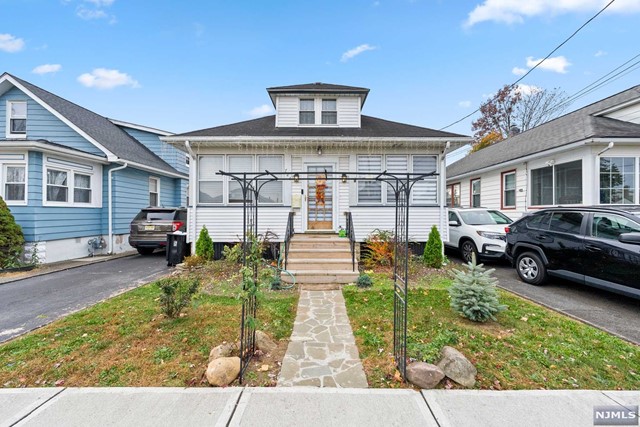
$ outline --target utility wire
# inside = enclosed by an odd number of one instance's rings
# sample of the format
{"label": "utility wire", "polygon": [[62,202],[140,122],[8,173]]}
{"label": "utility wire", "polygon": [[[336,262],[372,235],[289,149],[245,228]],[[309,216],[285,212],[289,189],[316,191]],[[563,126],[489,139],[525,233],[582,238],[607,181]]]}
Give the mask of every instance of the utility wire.
{"label": "utility wire", "polygon": [[[615,0],[612,0],[606,5],[598,12],[588,20],[576,30],[567,38],[540,61],[517,80],[508,87],[511,89],[529,75],[532,71],[536,69],[554,53],[570,40],[580,31],[587,25],[596,18],[615,2]],[[456,121],[446,126],[439,129],[440,130],[444,130],[466,119],[479,112],[480,108],[477,108],[476,110]],[[491,100],[486,102],[491,102],[496,99],[495,95]]]}

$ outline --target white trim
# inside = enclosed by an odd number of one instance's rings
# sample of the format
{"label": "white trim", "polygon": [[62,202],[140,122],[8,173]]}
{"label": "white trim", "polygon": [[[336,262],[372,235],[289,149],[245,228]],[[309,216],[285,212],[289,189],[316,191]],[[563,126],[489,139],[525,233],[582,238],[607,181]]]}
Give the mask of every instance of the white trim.
{"label": "white trim", "polygon": [[251,136],[225,136],[221,137],[201,136],[192,136],[188,137],[176,136],[160,137],[162,141],[172,144],[179,143],[183,143],[188,140],[191,144],[193,149],[193,143],[201,143],[205,142],[212,143],[252,143],[252,146],[261,143],[269,144],[276,143],[285,143],[298,142],[302,146],[312,146],[317,143],[347,143],[351,142],[356,143],[377,142],[399,144],[411,144],[423,142],[428,142],[442,144],[443,149],[447,142],[454,144],[458,144],[461,146],[474,142],[471,137],[417,137],[413,138],[409,137],[360,137],[326,136],[310,137],[288,136],[259,137]]}
{"label": "white trim", "polygon": [[[44,156],[42,166],[42,205],[46,207],[68,207],[77,208],[81,207],[94,208],[102,208],[102,168],[86,164],[80,164],[70,160],[54,158]],[[63,202],[61,201],[47,201],[48,179],[47,173],[48,169],[64,172],[67,174],[67,200]],[[75,184],[74,177],[76,173],[90,177],[91,200],[89,203],[77,202],[74,201],[74,194]]]}
{"label": "white trim", "polygon": [[[28,101],[26,100],[8,99],[6,102],[6,137],[13,139],[27,139],[27,133],[26,129],[28,117]],[[26,112],[24,118],[18,116],[17,119],[25,119],[25,133],[11,133],[11,120],[13,117],[11,114],[12,104],[24,104]]]}
{"label": "white trim", "polygon": [[132,129],[143,131],[163,136],[169,136],[174,135],[174,133],[165,131],[159,129],[146,126],[142,125],[135,124],[128,122],[108,118],[109,121],[118,126],[125,127]]}
{"label": "white trim", "polygon": [[627,101],[605,109],[599,111],[595,113],[593,113],[593,116],[606,116],[606,115],[625,108],[632,105],[640,103],[640,96],[635,98]]}
{"label": "white trim", "polygon": [[[152,207],[158,207],[162,206],[161,199],[161,181],[160,177],[150,176],[149,175],[148,182],[149,186],[148,189],[149,199],[149,203],[148,205]],[[151,194],[154,194],[151,190],[151,182],[155,180],[156,186],[157,201],[155,205],[154,206],[151,202]]]}
{"label": "white trim", "polygon": [[[339,157],[302,157],[302,168],[304,172],[308,172],[308,166],[330,166],[333,168],[333,172],[338,172],[339,164]],[[333,206],[332,213],[332,231],[337,231],[339,222],[340,207],[339,204],[339,180],[332,180],[332,195],[333,199],[332,202]],[[306,232],[308,229],[308,214],[309,180],[303,180],[303,186],[305,193],[303,198],[301,211],[302,217],[302,232]]]}
{"label": "white trim", "polygon": [[58,153],[71,156],[75,158],[87,159],[93,162],[104,164],[108,164],[109,162],[106,158],[101,156],[83,152],[77,150],[60,147],[37,141],[22,141],[18,142],[10,141],[3,141],[1,147],[1,148],[28,149],[32,149],[29,151],[36,151],[46,153]]}

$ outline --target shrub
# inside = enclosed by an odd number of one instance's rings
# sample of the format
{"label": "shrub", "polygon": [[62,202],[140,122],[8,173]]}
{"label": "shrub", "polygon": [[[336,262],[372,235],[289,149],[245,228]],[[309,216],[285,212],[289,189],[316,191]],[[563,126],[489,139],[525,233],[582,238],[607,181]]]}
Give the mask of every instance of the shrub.
{"label": "shrub", "polygon": [[506,309],[506,305],[501,305],[499,301],[496,286],[498,280],[491,275],[495,269],[485,270],[482,264],[476,265],[475,253],[470,263],[463,266],[467,271],[453,270],[453,283],[449,290],[451,300],[450,305],[453,310],[470,320],[477,322],[485,322],[491,319],[496,320],[494,315]]}
{"label": "shrub", "polygon": [[185,257],[183,262],[186,267],[188,268],[192,268],[197,267],[205,263],[205,261],[203,257],[196,255],[191,255],[193,256],[189,256]]}
{"label": "shrub", "polygon": [[356,283],[359,288],[368,288],[372,286],[372,281],[371,277],[367,274],[361,274],[358,278]]}
{"label": "shrub", "polygon": [[4,268],[8,268],[17,266],[23,251],[24,245],[24,236],[21,227],[16,223],[15,219],[11,213],[4,200],[0,196],[0,267]]}
{"label": "shrub", "polygon": [[443,264],[443,250],[442,241],[437,227],[433,225],[429,234],[428,240],[426,243],[423,255],[423,260],[425,264],[429,267],[434,268],[441,268]]}
{"label": "shrub", "polygon": [[369,268],[379,265],[382,266],[387,266],[392,265],[394,257],[394,236],[392,231],[390,231],[375,229],[365,240],[365,250],[363,251],[362,260],[364,265]]}
{"label": "shrub", "polygon": [[159,298],[161,310],[167,317],[172,318],[178,317],[183,308],[189,305],[193,296],[197,291],[200,284],[198,279],[188,279],[176,277],[168,277],[157,281],[156,284],[162,292]]}
{"label": "shrub", "polygon": [[228,261],[234,263],[240,263],[243,258],[242,243],[238,243],[233,246],[225,246],[222,253],[224,258]]}
{"label": "shrub", "polygon": [[205,225],[201,230],[198,238],[196,244],[196,255],[203,258],[205,260],[212,260],[214,255],[214,251],[213,242]]}

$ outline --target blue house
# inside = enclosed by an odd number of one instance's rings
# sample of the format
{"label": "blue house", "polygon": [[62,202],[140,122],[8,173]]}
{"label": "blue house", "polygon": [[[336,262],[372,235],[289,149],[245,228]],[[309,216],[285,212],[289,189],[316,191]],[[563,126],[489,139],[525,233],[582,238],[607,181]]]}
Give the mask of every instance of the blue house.
{"label": "blue house", "polygon": [[90,254],[89,241],[103,242],[104,249],[98,249],[97,253],[117,253],[133,249],[128,245],[129,223],[141,208],[149,206],[185,206],[188,178],[185,154],[158,139],[172,134],[160,130],[106,118],[62,98],[8,73],[0,75],[0,196],[4,199],[23,230],[27,244],[26,253],[32,253],[35,245],[40,262],[47,263],[83,257]]}

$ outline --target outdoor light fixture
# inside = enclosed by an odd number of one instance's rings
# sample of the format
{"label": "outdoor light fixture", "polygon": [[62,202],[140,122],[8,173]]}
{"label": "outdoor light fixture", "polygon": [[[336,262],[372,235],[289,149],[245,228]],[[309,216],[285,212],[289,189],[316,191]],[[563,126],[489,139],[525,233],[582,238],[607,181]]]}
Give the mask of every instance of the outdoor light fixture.
{"label": "outdoor light fixture", "polygon": [[293,176],[293,181],[296,183],[300,182],[299,181],[299,174],[297,173],[296,172]]}
{"label": "outdoor light fixture", "polygon": [[320,157],[322,154],[322,148],[323,147],[319,146],[317,148],[317,153]]}
{"label": "outdoor light fixture", "polygon": [[343,173],[341,176],[341,179],[342,183],[347,183],[347,175]]}

